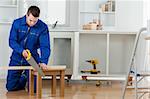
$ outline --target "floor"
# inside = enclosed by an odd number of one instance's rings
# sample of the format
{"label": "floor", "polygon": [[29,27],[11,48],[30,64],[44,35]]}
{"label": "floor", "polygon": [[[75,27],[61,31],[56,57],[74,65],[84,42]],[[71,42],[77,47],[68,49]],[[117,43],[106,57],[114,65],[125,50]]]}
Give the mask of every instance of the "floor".
{"label": "floor", "polygon": [[[59,89],[57,89],[57,93],[56,97],[52,97],[50,94],[50,80],[43,80],[43,86],[42,99],[121,99],[122,83],[120,82],[114,82],[110,83],[102,82],[101,86],[97,87],[96,85],[96,81],[70,81],[69,84],[66,80],[65,83],[65,96],[63,97],[59,97]],[[14,92],[7,92],[7,90],[5,88],[5,80],[0,80],[0,99],[37,99],[37,97],[35,96],[29,96],[27,92],[23,90]],[[124,99],[134,99],[134,91],[130,89],[128,89],[127,91],[126,98]],[[147,98],[142,98],[145,99],[150,99],[150,98],[145,97]],[[59,81],[56,82],[58,82],[57,84],[59,87]]]}

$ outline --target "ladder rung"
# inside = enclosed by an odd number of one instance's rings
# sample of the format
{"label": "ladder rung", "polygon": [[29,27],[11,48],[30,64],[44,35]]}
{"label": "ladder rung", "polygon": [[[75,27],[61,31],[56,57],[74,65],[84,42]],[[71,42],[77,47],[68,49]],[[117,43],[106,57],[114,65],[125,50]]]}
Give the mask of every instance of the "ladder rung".
{"label": "ladder rung", "polygon": [[142,76],[150,76],[150,72],[140,72],[139,75]]}
{"label": "ladder rung", "polygon": [[141,90],[136,91],[139,93],[150,93],[150,89],[143,89]]}

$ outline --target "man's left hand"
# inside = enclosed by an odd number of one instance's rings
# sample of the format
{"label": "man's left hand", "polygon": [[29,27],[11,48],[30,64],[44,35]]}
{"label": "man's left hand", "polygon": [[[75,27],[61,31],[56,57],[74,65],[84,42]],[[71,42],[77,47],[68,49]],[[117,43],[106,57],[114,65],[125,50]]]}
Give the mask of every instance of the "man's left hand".
{"label": "man's left hand", "polygon": [[48,68],[46,64],[44,63],[39,63],[39,65],[43,70],[47,70]]}

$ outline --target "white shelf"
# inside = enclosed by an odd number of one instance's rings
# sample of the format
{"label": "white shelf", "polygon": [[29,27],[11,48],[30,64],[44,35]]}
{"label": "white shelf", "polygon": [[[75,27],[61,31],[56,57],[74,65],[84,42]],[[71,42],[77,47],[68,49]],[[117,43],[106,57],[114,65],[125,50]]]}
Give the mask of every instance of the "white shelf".
{"label": "white shelf", "polygon": [[115,14],[117,12],[100,12],[103,14]]}
{"label": "white shelf", "polygon": [[80,11],[80,13],[84,13],[91,14],[100,14],[102,12],[94,11],[89,12],[87,11]]}
{"label": "white shelf", "polygon": [[[115,80],[116,82],[116,80],[123,81],[125,80],[125,75],[102,75],[100,76],[88,76],[87,79],[90,80],[100,80],[107,81],[111,81]],[[73,76],[72,80],[73,79],[78,80],[82,80],[82,76],[84,75],[79,75],[76,77]]]}
{"label": "white shelf", "polygon": [[17,8],[17,5],[0,5],[1,9],[2,7],[5,8]]}
{"label": "white shelf", "polygon": [[79,30],[80,34],[136,34],[138,32],[134,31],[124,31],[110,30],[80,30],[80,32]]}
{"label": "white shelf", "polygon": [[[140,86],[137,88],[142,89],[149,89],[150,91],[150,86],[145,86],[147,85],[143,86]],[[131,86],[127,86],[127,88],[132,89],[136,87],[133,85]]]}
{"label": "white shelf", "polygon": [[111,11],[104,12],[92,11],[80,11],[80,13],[84,13],[93,14],[115,14],[117,12],[111,12],[113,11],[109,12]]}
{"label": "white shelf", "polygon": [[[116,15],[116,12],[114,11],[110,11],[112,10],[106,11],[100,10],[99,5],[104,4],[100,1],[93,1],[92,5],[89,1],[86,0],[82,0],[84,1],[82,2],[83,1],[79,2],[80,17],[78,18],[80,18],[79,22],[80,24],[80,28],[84,27],[82,26],[91,22],[93,22],[93,20],[100,20],[100,21],[102,24],[102,29],[104,29],[104,27],[113,27],[113,29],[116,25],[116,21],[115,19]],[[109,0],[104,0],[103,3],[104,1],[106,2]],[[116,4],[115,5],[116,7]]]}

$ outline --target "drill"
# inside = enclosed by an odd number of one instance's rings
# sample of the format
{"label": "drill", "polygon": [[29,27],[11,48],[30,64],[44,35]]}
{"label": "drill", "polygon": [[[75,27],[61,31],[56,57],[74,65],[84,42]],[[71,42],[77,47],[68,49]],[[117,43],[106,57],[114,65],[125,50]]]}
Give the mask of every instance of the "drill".
{"label": "drill", "polygon": [[93,69],[89,70],[82,70],[81,73],[87,73],[96,74],[101,72],[99,71],[97,71],[96,68],[96,64],[98,64],[98,60],[94,59],[90,60],[86,60],[86,62],[88,62],[92,64],[93,65]]}

